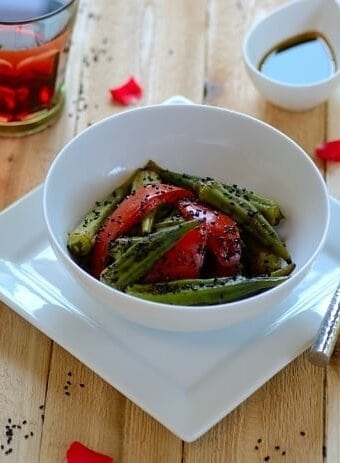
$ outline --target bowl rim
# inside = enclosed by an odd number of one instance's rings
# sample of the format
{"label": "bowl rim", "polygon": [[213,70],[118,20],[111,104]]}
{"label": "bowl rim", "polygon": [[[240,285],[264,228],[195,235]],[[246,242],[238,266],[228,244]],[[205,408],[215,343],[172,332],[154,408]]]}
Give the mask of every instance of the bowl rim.
{"label": "bowl rim", "polygon": [[[48,169],[43,188],[43,214],[50,241],[55,253],[61,257],[65,266],[72,274],[76,274],[86,284],[115,297],[118,302],[128,301],[145,307],[149,311],[159,314],[160,310],[173,314],[193,314],[215,311],[233,311],[258,301],[266,300],[271,296],[281,292],[287,286],[291,285],[292,278],[297,279],[306,271],[320,251],[326,240],[330,217],[330,203],[327,188],[320,172],[312,160],[300,145],[299,145],[287,135],[271,125],[251,115],[230,109],[200,104],[164,104],[154,104],[133,108],[105,117],[79,133],[74,137],[60,150]],[[86,133],[97,130],[97,128],[119,118],[127,117],[131,113],[143,113],[147,111],[168,111],[170,110],[191,111],[193,110],[226,114],[244,119],[261,126],[266,130],[272,131],[295,148],[310,166],[318,178],[325,207],[325,220],[321,239],[313,253],[301,267],[293,273],[292,277],[275,287],[263,292],[240,300],[219,304],[189,306],[168,304],[150,301],[133,296],[111,287],[96,279],[80,267],[60,244],[54,233],[49,217],[48,202],[49,184],[54,175],[54,169],[58,162],[65,156],[72,145]]]}

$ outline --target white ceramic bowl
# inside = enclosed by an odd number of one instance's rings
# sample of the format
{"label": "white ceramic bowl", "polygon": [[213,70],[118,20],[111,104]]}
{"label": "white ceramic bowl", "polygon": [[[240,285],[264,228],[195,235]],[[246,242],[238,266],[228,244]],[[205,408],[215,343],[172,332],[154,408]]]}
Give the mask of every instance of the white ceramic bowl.
{"label": "white ceramic bowl", "polygon": [[[85,130],[64,147],[51,165],[44,187],[44,213],[51,244],[56,254],[65,267],[90,296],[100,301],[108,310],[141,324],[161,329],[190,331],[216,329],[246,320],[257,315],[283,300],[305,275],[324,242],[329,215],[328,196],[324,182],[316,167],[302,149],[286,136],[270,126],[249,116],[219,108],[196,105],[159,105],[130,110],[108,118]],[[115,290],[94,279],[77,265],[69,255],[66,245],[67,235],[95,202],[121,183],[135,169],[144,165],[148,159],[153,159],[162,166],[175,170],[205,176],[212,176],[232,184],[236,183],[279,201],[287,218],[280,231],[296,264],[296,270],[286,282],[264,293],[228,304],[200,307],[188,307],[159,304],[142,300]]]}
{"label": "white ceramic bowl", "polygon": [[[340,4],[335,0],[297,0],[288,2],[284,5],[276,9],[255,24],[246,35],[243,44],[243,57],[247,72],[258,91],[269,101],[285,109],[296,111],[308,110],[325,101],[340,83]],[[269,50],[290,38],[310,31],[319,32],[326,38],[334,53],[337,67],[336,72],[326,79],[311,84],[301,85],[288,84],[270,78],[258,70],[260,62]]]}

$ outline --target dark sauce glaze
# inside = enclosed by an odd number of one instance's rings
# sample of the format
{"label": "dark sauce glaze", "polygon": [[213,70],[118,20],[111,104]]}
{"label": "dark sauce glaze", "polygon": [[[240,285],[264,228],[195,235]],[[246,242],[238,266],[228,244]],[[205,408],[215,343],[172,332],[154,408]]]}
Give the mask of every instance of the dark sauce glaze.
{"label": "dark sauce glaze", "polygon": [[293,37],[277,45],[266,54],[261,61],[258,68],[263,74],[272,79],[282,82],[295,85],[300,85],[311,84],[329,78],[336,70],[336,62],[334,54],[326,38],[317,32],[309,32]]}

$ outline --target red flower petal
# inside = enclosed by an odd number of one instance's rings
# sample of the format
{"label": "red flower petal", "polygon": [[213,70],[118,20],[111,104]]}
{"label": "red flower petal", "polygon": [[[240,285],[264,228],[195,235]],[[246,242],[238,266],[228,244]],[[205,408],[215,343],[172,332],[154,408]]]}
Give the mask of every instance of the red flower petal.
{"label": "red flower petal", "polygon": [[128,105],[133,103],[141,98],[143,93],[142,87],[140,85],[135,79],[134,77],[130,77],[127,81],[118,87],[110,88],[109,91],[113,100],[123,105]]}
{"label": "red flower petal", "polygon": [[113,459],[110,457],[96,452],[88,448],[79,442],[76,441],[71,444],[66,453],[67,463],[114,463]]}
{"label": "red flower petal", "polygon": [[340,161],[340,140],[336,140],[321,144],[315,149],[315,151],[316,155],[322,159],[330,161]]}

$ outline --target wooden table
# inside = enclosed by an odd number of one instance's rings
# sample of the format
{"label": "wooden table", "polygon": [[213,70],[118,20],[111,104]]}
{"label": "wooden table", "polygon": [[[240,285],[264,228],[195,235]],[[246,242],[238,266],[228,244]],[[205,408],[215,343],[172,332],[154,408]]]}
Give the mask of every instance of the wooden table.
{"label": "wooden table", "polygon": [[[94,449],[113,456],[118,463],[248,463],[265,461],[311,463],[340,461],[340,349],[336,350],[330,366],[325,370],[312,366],[304,354],[295,360],[196,442],[189,444],[184,443],[56,344],[1,303],[0,308],[0,444],[6,441],[5,430],[8,423],[24,423],[25,431],[14,435],[11,454],[7,455],[0,449],[0,461],[23,463],[51,463],[64,462],[66,449],[72,441],[79,440]],[[241,57],[241,43],[245,32],[253,21],[271,8],[285,2],[278,0],[82,0],[80,5],[69,57],[66,106],[60,119],[53,127],[35,135],[20,139],[0,139],[0,207],[4,208],[43,181],[48,167],[60,148],[77,133],[95,121],[124,109],[110,103],[108,88],[117,85],[134,74],[144,86],[144,96],[140,104],[158,103],[175,94],[181,94],[193,100],[246,112],[270,123],[293,138],[312,156],[315,145],[326,139],[340,138],[340,91],[326,104],[304,113],[289,113],[267,104],[253,87],[245,72]],[[334,196],[340,197],[340,164],[319,165]],[[69,396],[62,393],[69,372],[73,373],[72,380],[85,385]]]}

